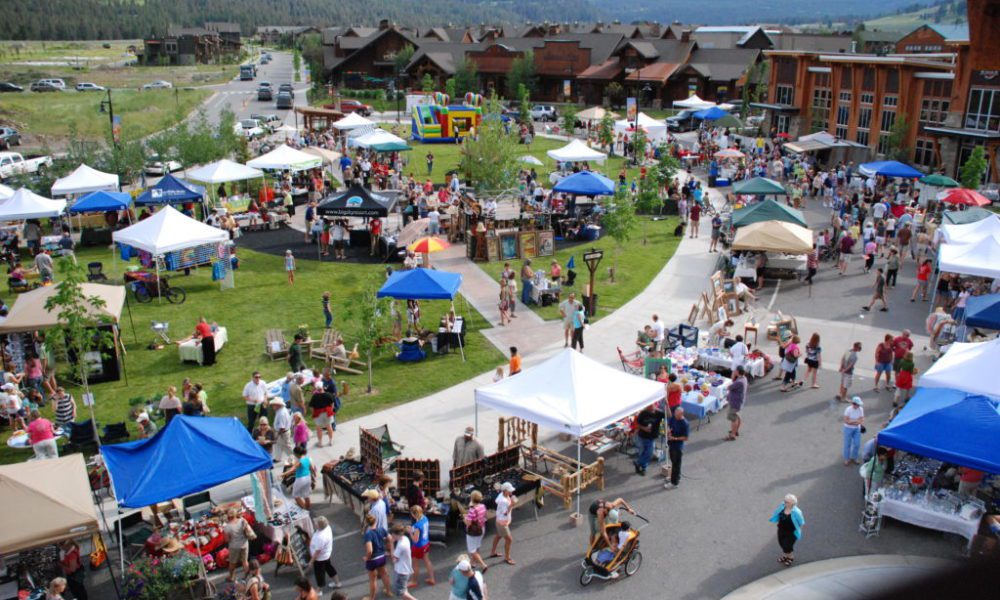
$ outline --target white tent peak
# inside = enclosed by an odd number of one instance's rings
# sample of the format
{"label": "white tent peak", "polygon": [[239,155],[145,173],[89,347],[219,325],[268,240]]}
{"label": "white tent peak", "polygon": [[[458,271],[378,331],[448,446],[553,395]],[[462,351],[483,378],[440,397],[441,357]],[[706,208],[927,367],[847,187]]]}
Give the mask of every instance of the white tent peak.
{"label": "white tent peak", "polygon": [[607,157],[607,155],[591,148],[584,141],[577,139],[573,139],[564,147],[548,151],[547,155],[554,160],[561,162],[596,161],[604,161]]}
{"label": "white tent peak", "polygon": [[368,119],[354,112],[337,121],[332,124],[333,127],[339,130],[350,130],[363,127],[370,127],[375,125],[375,122]]}
{"label": "white tent peak", "polygon": [[119,191],[119,179],[118,175],[100,171],[82,163],[70,174],[55,181],[50,192],[55,196],[87,193],[95,191]]}
{"label": "white tent peak", "polygon": [[405,140],[383,129],[375,129],[371,131],[350,140],[350,144],[354,146],[367,147],[371,147],[376,145],[396,143],[406,144]]}
{"label": "white tent peak", "polygon": [[547,428],[579,437],[595,431],[634,413],[664,397],[665,389],[661,383],[635,376],[600,363],[574,350],[564,349],[553,357],[537,365],[525,369],[518,375],[478,389],[474,393],[478,404],[508,415],[520,417]]}
{"label": "white tent peak", "polygon": [[188,179],[206,183],[222,183],[234,181],[239,181],[263,177],[263,171],[226,159],[222,159],[214,163],[187,172]]}
{"label": "white tent peak", "polygon": [[919,379],[919,387],[955,389],[972,394],[979,394],[994,398],[1000,398],[1000,391],[996,384],[995,373],[1000,362],[1000,338],[991,341],[976,343],[954,343]]}
{"label": "white tent peak", "polygon": [[0,201],[5,200],[13,196],[16,191],[14,189],[0,183]]}
{"label": "white tent peak", "polygon": [[304,170],[321,166],[322,160],[314,155],[291,147],[286,144],[282,144],[273,150],[247,162],[247,166],[252,168],[261,169]]}
{"label": "white tent peak", "polygon": [[994,235],[988,235],[975,242],[963,244],[942,244],[939,254],[939,271],[948,272],[966,275],[994,278],[1000,277],[1000,236]]}
{"label": "white tent peak", "polygon": [[55,200],[43,197],[25,188],[20,188],[9,198],[0,202],[0,221],[11,221],[38,218],[45,218],[56,217],[64,212],[67,204],[65,200]]}
{"label": "white tent peak", "polygon": [[985,237],[995,237],[1000,238],[1000,216],[993,215],[985,219],[971,223],[961,224],[946,223],[941,226],[941,231],[944,238],[948,243],[955,244],[965,244],[978,242]]}
{"label": "white tent peak", "polygon": [[190,218],[168,205],[158,211],[150,217],[131,226],[113,233],[114,241],[146,251],[155,256],[182,249],[206,244],[226,242],[230,239],[227,232]]}

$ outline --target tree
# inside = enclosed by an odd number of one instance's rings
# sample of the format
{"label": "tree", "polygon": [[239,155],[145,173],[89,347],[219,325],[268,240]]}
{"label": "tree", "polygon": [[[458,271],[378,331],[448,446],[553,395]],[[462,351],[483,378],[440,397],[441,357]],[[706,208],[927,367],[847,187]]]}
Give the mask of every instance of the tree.
{"label": "tree", "polygon": [[[455,84],[455,91],[456,95],[463,95],[470,92],[474,93],[478,93],[479,89],[477,68],[476,63],[468,59],[463,59],[456,67],[456,71],[454,76]],[[453,95],[453,100],[458,99]]]}
{"label": "tree", "polygon": [[[63,256],[57,265],[63,279],[55,286],[56,292],[46,300],[45,309],[57,315],[58,324],[48,330],[46,339],[58,353],[65,355],[74,369],[74,376],[81,384],[85,395],[89,394],[87,353],[109,346],[114,342],[110,332],[100,330],[99,326],[108,324],[110,320],[103,312],[106,302],[98,296],[84,296],[82,284],[87,281],[87,274],[83,267]],[[99,443],[99,438],[93,404],[89,408],[95,436]]]}
{"label": "tree", "polygon": [[750,103],[759,102],[767,85],[769,66],[769,61],[762,61],[751,66],[747,74],[746,81],[742,89],[741,108],[740,116],[745,120],[750,114]]}
{"label": "tree", "polygon": [[301,77],[300,72],[301,63],[302,59],[300,50],[296,47],[293,51],[293,65],[294,81],[300,81]]}
{"label": "tree", "polygon": [[531,96],[535,95],[537,82],[535,68],[534,55],[532,50],[528,50],[522,57],[515,58],[512,62],[506,81],[506,90],[509,98],[521,98],[521,85],[526,88]]}
{"label": "tree", "polygon": [[379,298],[377,294],[380,284],[377,276],[371,275],[365,283],[360,293],[348,307],[347,312],[350,321],[358,325],[354,338],[359,352],[365,359],[368,375],[367,392],[371,393],[373,389],[373,358],[387,347],[381,343],[383,332],[388,331],[389,313],[389,302],[384,298]]}
{"label": "tree", "polygon": [[640,164],[644,157],[648,146],[648,138],[645,131],[641,127],[637,129],[632,138],[633,148],[633,164]]}
{"label": "tree", "polygon": [[978,189],[981,184],[988,167],[988,163],[985,157],[985,151],[983,146],[976,146],[959,170],[959,180],[963,187],[974,190]]}
{"label": "tree", "polygon": [[497,193],[514,188],[517,184],[517,175],[520,168],[518,142],[515,136],[508,134],[500,117],[501,108],[496,96],[486,99],[483,109],[483,116],[475,138],[467,137],[462,144],[460,166],[462,172],[479,193]]}
{"label": "tree", "polygon": [[421,90],[424,92],[433,92],[435,87],[435,83],[433,78],[430,73],[425,73],[421,81]]}
{"label": "tree", "polygon": [[451,98],[455,98],[457,89],[456,79],[453,77],[446,79],[445,86],[445,94]]}
{"label": "tree", "polygon": [[518,94],[518,99],[519,121],[526,124],[530,124],[531,116],[530,112],[531,110],[530,93],[526,85],[520,84],[517,90]]}
{"label": "tree", "polygon": [[[647,176],[640,179],[635,204],[635,211],[640,214],[647,215],[658,212],[662,205],[662,202],[659,195],[659,188],[654,178],[647,174]],[[647,226],[649,219],[637,217],[642,225],[642,232],[643,246],[648,243]]]}
{"label": "tree", "polygon": [[396,54],[393,58],[394,69],[397,78],[403,73],[406,67],[410,62],[415,52],[414,47],[410,44],[406,44]]}
{"label": "tree", "polygon": [[606,93],[612,108],[620,106],[624,97],[624,88],[619,82],[612,82],[606,86]]}
{"label": "tree", "polygon": [[562,115],[561,117],[563,130],[566,134],[571,136],[574,134],[576,121],[576,117],[578,113],[577,106],[572,104],[569,104],[561,109]]}
{"label": "tree", "polygon": [[904,162],[908,161],[912,152],[912,148],[907,145],[907,140],[910,128],[910,124],[905,113],[901,113],[896,118],[888,134],[888,147],[886,153],[886,159]]}
{"label": "tree", "polygon": [[313,84],[322,83],[324,70],[323,63],[323,48],[322,39],[320,34],[305,34],[300,37],[298,41],[298,46],[301,51],[301,55],[309,69]]}
{"label": "tree", "polygon": [[611,271],[610,282],[614,284],[614,278],[617,267],[617,259],[623,247],[630,239],[637,223],[635,208],[624,189],[619,186],[611,202],[605,204],[606,211],[601,220],[601,225],[605,233],[615,241],[615,249],[613,253],[613,265]]}
{"label": "tree", "polygon": [[606,113],[600,122],[598,130],[598,141],[604,148],[608,150],[611,156],[614,156],[614,120],[609,113]]}

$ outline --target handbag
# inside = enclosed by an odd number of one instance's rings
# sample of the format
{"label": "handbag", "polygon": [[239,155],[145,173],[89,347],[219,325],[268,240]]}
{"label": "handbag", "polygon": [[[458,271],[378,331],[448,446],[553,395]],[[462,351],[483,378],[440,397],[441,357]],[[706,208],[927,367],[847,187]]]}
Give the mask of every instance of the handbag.
{"label": "handbag", "polygon": [[98,569],[107,559],[107,552],[106,547],[100,535],[95,533],[96,534],[92,534],[92,544],[94,549],[90,554],[90,562],[92,569]]}
{"label": "handbag", "polygon": [[466,531],[467,535],[475,537],[483,535],[484,533],[482,524],[477,517],[474,517],[466,523]]}
{"label": "handbag", "polygon": [[861,434],[863,434],[867,433],[867,430],[865,426],[861,424],[860,429]]}

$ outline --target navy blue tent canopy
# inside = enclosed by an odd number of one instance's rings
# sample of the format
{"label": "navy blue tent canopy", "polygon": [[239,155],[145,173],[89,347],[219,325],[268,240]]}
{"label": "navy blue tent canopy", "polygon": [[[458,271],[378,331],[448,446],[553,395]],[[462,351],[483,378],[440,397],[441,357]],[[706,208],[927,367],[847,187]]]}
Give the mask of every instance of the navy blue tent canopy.
{"label": "navy blue tent canopy", "polygon": [[195,201],[201,202],[206,195],[205,188],[180,179],[171,174],[167,174],[156,184],[147,189],[135,199],[135,206],[161,205]]}
{"label": "navy blue tent canopy", "polygon": [[1000,330],[1000,294],[987,294],[989,295],[973,296],[969,297],[967,301],[965,317],[965,324],[969,326]]}
{"label": "navy blue tent canopy", "polygon": [[864,163],[859,166],[860,171],[867,174],[873,174],[887,177],[910,178],[920,178],[925,176],[924,173],[906,164],[896,161],[878,161],[874,162]]}
{"label": "navy blue tent canopy", "polygon": [[453,300],[462,282],[462,274],[421,268],[394,272],[377,293],[377,297],[387,297],[410,300]]}
{"label": "navy blue tent canopy", "polygon": [[130,194],[122,192],[96,191],[85,195],[76,201],[69,209],[69,213],[104,212],[112,212],[127,209],[131,202],[131,198]]}
{"label": "navy blue tent canopy", "polygon": [[615,183],[608,178],[598,173],[594,173],[589,171],[581,171],[564,178],[556,183],[552,190],[559,192],[586,196],[611,195],[615,194]]}
{"label": "navy blue tent canopy", "polygon": [[254,440],[240,421],[232,417],[190,417],[181,415],[175,417],[152,438],[120,444],[102,446],[101,451],[110,476],[118,504],[123,507],[138,508],[197,493],[247,474],[262,470],[271,470],[272,457]]}
{"label": "navy blue tent canopy", "polygon": [[919,388],[914,396],[899,413],[889,426],[878,434],[876,442],[880,445],[995,474],[1000,474],[1000,415],[1000,404],[997,400],[956,390],[940,388]]}
{"label": "navy blue tent canopy", "polygon": [[698,119],[714,121],[729,115],[728,112],[716,106],[701,110],[694,113],[693,116]]}

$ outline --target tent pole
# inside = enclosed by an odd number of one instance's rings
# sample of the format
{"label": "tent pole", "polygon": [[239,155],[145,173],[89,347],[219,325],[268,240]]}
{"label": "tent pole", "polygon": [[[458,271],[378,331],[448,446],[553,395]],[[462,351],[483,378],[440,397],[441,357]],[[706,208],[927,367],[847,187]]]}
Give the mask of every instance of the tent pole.
{"label": "tent pole", "polygon": [[122,520],[122,512],[119,507],[118,511],[118,524],[119,542],[118,547],[120,558],[120,572],[124,573],[125,554],[123,540],[123,526],[121,522]]}
{"label": "tent pole", "polygon": [[[582,477],[578,483],[577,492],[576,512],[579,516],[580,513],[581,497]],[[581,458],[581,443],[579,435],[577,438],[577,468],[579,469],[582,463]]]}
{"label": "tent pole", "polygon": [[[92,495],[97,503],[105,531],[111,532],[103,509],[103,500],[98,491],[92,491]],[[106,558],[105,562],[107,566],[109,574],[115,589],[116,598],[121,599],[121,593],[111,565],[111,560]],[[98,536],[100,536],[103,542],[103,535],[98,531]],[[121,553],[121,548],[119,547],[120,555]]]}
{"label": "tent pole", "polygon": [[478,425],[478,401],[476,401],[475,404],[475,424],[474,422],[476,434],[478,435],[479,430]]}
{"label": "tent pole", "polygon": [[134,342],[137,343],[137,335],[130,304],[128,297],[127,291],[126,289],[125,300],[126,306],[129,318],[130,323],[133,333]]}

